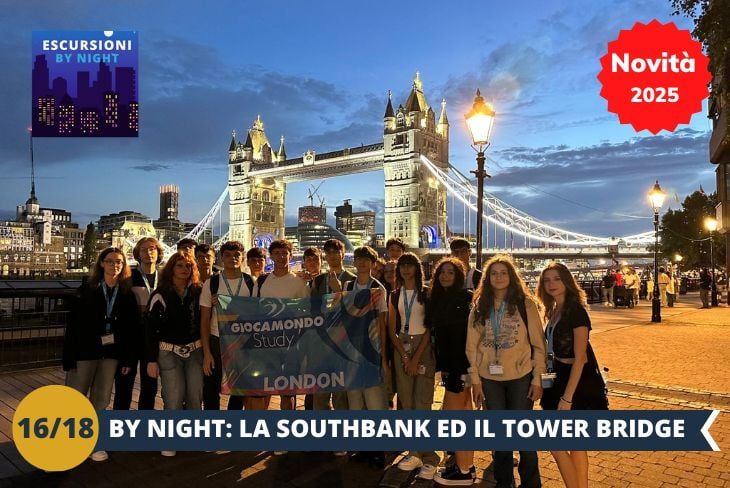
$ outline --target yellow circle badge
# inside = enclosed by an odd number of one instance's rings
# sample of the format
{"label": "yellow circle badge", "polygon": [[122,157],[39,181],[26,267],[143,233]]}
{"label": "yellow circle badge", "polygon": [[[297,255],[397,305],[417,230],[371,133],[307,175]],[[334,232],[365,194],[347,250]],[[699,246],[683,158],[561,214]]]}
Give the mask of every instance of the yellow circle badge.
{"label": "yellow circle badge", "polygon": [[92,452],[97,442],[99,425],[97,414],[89,400],[79,392],[69,387],[57,385],[43,386],[31,392],[20,402],[13,418],[12,434],[14,442],[19,452],[27,462],[36,467],[48,471],[61,471],[73,468],[81,464]]}

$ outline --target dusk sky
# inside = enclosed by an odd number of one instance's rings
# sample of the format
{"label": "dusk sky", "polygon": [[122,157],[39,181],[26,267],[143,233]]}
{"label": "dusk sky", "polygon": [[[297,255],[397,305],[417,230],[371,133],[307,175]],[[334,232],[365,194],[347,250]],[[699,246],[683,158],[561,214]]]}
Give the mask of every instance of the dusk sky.
{"label": "dusk sky", "polygon": [[[30,167],[27,128],[31,122],[31,39],[33,30],[136,30],[139,34],[140,137],[135,139],[34,139],[37,195],[42,206],[68,209],[81,226],[110,211],[137,210],[157,219],[159,185],[176,183],[181,189],[181,220],[197,222],[208,211],[227,183],[227,151],[234,128],[241,139],[259,113],[274,147],[284,134],[288,157],[297,157],[308,149],[323,152],[382,141],[383,115],[389,89],[395,106],[405,102],[416,71],[420,72],[426,98],[438,115],[441,99],[445,97],[451,129],[450,162],[464,173],[476,166],[463,118],[478,87],[498,112],[487,160],[487,190],[508,203],[540,219],[566,229],[599,236],[624,235],[652,230],[651,213],[644,196],[658,178],[672,206],[702,185],[707,192],[715,191],[714,166],[709,163],[707,146],[711,127],[704,109],[673,133],[663,131],[655,136],[620,124],[599,93],[600,58],[621,29],[630,29],[636,21],[674,21],[681,29],[692,29],[689,19],[671,16],[670,0],[625,1],[493,2],[368,1],[255,2],[241,1],[56,1],[26,0],[6,3],[1,20],[2,112],[0,127],[0,217],[14,215],[14,207],[28,199]],[[383,173],[376,172],[327,180],[319,190],[331,207],[350,197],[356,210],[374,210],[383,215]],[[297,206],[306,204],[309,181],[288,186],[287,224],[295,223]]]}

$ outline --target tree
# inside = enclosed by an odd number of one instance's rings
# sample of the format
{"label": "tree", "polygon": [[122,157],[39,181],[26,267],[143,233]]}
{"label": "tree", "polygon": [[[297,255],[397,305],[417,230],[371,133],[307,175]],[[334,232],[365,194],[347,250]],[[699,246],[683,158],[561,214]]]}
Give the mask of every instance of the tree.
{"label": "tree", "polygon": [[82,265],[90,270],[94,265],[98,256],[97,243],[97,233],[94,224],[90,222],[87,226],[84,241]]}
{"label": "tree", "polygon": [[[661,240],[660,247],[660,252],[668,261],[673,261],[676,254],[682,255],[682,267],[698,267],[710,265],[710,245],[708,239],[709,233],[704,226],[704,219],[709,216],[714,217],[717,198],[717,193],[708,194],[700,191],[696,191],[684,199],[681,210],[669,210],[662,216],[660,231]],[[725,251],[724,246],[724,241],[716,231],[713,240],[714,261],[717,266],[724,262]]]}
{"label": "tree", "polygon": [[728,93],[730,85],[730,2],[723,0],[671,0],[671,4],[674,9],[673,15],[684,15],[693,19],[694,23],[693,36],[702,43],[709,58],[709,68],[714,77],[719,89],[723,93]]}

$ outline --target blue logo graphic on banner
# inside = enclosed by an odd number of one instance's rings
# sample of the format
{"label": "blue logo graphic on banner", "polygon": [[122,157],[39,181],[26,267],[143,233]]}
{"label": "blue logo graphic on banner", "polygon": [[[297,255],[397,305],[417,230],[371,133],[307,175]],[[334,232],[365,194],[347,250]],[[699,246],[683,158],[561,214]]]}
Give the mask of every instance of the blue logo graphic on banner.
{"label": "blue logo graphic on banner", "polygon": [[136,31],[35,31],[33,36],[32,105],[33,114],[32,133],[34,137],[137,137],[139,128],[138,65],[138,37]]}
{"label": "blue logo graphic on banner", "polygon": [[382,377],[377,305],[380,291],[366,289],[348,293],[330,294],[320,298],[289,299],[234,297],[219,295],[217,312],[225,383],[231,394],[244,395],[294,394],[339,391],[367,388],[382,383]]}

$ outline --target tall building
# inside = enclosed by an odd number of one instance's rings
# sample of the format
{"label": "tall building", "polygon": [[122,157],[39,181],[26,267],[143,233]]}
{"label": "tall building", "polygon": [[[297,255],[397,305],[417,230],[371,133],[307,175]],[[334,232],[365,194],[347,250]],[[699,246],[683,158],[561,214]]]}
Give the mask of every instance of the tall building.
{"label": "tall building", "polygon": [[32,73],[32,89],[33,93],[43,96],[47,94],[49,90],[49,86],[50,74],[47,61],[45,55],[41,54],[36,56]]}
{"label": "tall building", "polygon": [[136,74],[134,69],[130,67],[117,67],[115,70],[115,88],[119,95],[119,103],[122,105],[129,105],[131,102],[136,101]]}
{"label": "tall building", "polygon": [[313,206],[308,206],[299,207],[298,212],[298,221],[301,225],[301,223],[311,223],[326,224],[326,207],[322,206]]}
{"label": "tall building", "polygon": [[350,203],[351,199],[345,199],[342,205],[337,206],[335,211],[336,227],[339,231],[345,233],[349,231],[351,227],[351,221],[353,208]]}
{"label": "tall building", "polygon": [[160,203],[159,220],[163,221],[166,220],[178,220],[179,199],[180,193],[179,187],[176,185],[164,185],[160,187]]}
{"label": "tall building", "polygon": [[336,207],[335,215],[336,219],[336,226],[338,230],[346,235],[352,242],[354,246],[371,245],[375,242],[375,211],[367,211],[353,212],[353,208],[348,198],[342,205]]}
{"label": "tall building", "polygon": [[55,98],[52,96],[45,96],[43,97],[39,97],[37,101],[37,121],[48,127],[54,126],[55,122],[55,113],[56,107]]}
{"label": "tall building", "polygon": [[119,95],[115,92],[108,91],[104,93],[104,125],[110,128],[117,128],[119,125]]}
{"label": "tall building", "polygon": [[[152,226],[152,219],[142,213],[128,210],[101,216],[98,221],[97,227],[97,231],[99,238],[110,242],[113,231],[123,229],[126,223],[134,223]],[[149,235],[155,236],[154,228]]]}

